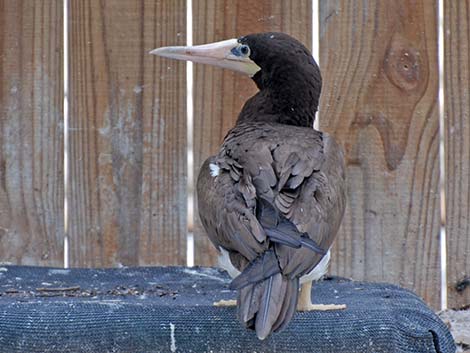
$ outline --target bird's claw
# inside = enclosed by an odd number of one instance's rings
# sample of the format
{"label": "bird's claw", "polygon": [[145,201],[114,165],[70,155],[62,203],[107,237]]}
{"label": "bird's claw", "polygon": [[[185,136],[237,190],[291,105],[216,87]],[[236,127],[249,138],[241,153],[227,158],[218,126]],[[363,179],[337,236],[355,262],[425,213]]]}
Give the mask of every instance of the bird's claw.
{"label": "bird's claw", "polygon": [[214,306],[219,307],[228,307],[235,306],[237,305],[237,301],[235,299],[232,299],[228,300],[221,300],[213,303]]}
{"label": "bird's claw", "polygon": [[347,308],[348,307],[344,304],[310,304],[312,303],[305,305],[298,305],[297,308],[298,311],[326,311],[339,310],[343,310]]}

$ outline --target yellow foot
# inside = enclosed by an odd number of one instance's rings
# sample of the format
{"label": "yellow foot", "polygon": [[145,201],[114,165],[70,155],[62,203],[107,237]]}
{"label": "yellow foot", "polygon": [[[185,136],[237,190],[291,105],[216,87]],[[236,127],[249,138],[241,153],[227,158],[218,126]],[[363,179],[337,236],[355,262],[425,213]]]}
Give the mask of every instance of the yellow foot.
{"label": "yellow foot", "polygon": [[214,306],[221,307],[226,307],[235,306],[237,305],[237,301],[234,299],[230,299],[232,300],[221,300],[213,303]]}
{"label": "yellow foot", "polygon": [[348,307],[344,304],[338,304],[340,305],[332,304],[312,304],[302,305],[299,303],[298,307],[297,305],[297,310],[300,311],[322,311],[339,310],[343,310],[347,308]]}

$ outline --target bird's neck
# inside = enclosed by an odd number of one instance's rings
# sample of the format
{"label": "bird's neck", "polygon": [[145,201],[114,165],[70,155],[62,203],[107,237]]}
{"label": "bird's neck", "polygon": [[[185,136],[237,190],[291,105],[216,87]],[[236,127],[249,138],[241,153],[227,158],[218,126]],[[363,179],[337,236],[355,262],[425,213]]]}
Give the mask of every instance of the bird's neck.
{"label": "bird's neck", "polygon": [[264,87],[255,80],[260,90],[246,102],[238,118],[237,123],[253,121],[259,121],[272,122],[289,125],[308,127],[312,129],[318,105],[321,83],[304,79],[295,78],[295,73],[293,79],[287,79],[282,82],[272,83]]}

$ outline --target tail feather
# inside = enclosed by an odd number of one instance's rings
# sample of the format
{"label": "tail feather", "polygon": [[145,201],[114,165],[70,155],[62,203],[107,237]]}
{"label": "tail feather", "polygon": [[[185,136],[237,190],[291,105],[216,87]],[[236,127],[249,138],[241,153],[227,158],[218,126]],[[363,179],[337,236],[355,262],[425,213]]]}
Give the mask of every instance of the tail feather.
{"label": "tail feather", "polygon": [[238,297],[238,317],[241,322],[244,323],[246,327],[254,329],[254,320],[259,307],[263,292],[264,292],[265,285],[264,281],[259,283],[250,285],[243,288],[239,290]]}
{"label": "tail feather", "polygon": [[280,331],[287,326],[296,311],[299,283],[298,279],[290,279],[284,276],[280,272],[265,279],[260,282],[248,285],[239,290],[238,301],[238,319],[248,328],[255,329],[259,339],[263,340],[270,334],[275,331]]}
{"label": "tail feather", "polygon": [[287,282],[281,274],[277,274],[266,280],[266,285],[257,315],[256,314],[255,328],[257,335],[260,340],[264,340],[273,330],[273,326],[277,320],[282,308],[282,306],[286,292]]}
{"label": "tail feather", "polygon": [[298,299],[299,287],[299,279],[294,279],[292,280],[288,280],[287,283],[286,293],[283,302],[281,311],[276,321],[273,326],[273,332],[280,332],[285,328],[292,318],[296,311]]}
{"label": "tail feather", "polygon": [[[238,289],[238,319],[248,328],[255,329],[258,338],[262,340],[269,336],[274,331],[279,331],[286,327],[295,313],[298,299],[299,279],[286,277],[282,274],[278,258],[274,250],[270,249],[258,256],[245,267],[241,274],[231,282],[230,289]],[[278,213],[276,209],[267,201],[262,200],[258,203],[257,216],[270,241],[295,248],[305,247],[320,253],[324,251],[305,233],[301,233],[293,223]]]}

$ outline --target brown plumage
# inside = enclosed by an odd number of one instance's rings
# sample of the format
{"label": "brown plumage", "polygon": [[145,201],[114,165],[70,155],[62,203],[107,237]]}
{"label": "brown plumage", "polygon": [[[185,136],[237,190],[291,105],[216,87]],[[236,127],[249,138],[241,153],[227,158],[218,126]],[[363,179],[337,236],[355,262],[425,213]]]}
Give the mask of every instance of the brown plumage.
{"label": "brown plumage", "polygon": [[281,33],[264,33],[243,37],[232,43],[231,53],[244,64],[254,62],[258,68],[254,73],[252,65],[247,70],[261,91],[247,101],[234,128],[229,131],[217,155],[211,157],[202,165],[197,184],[198,205],[201,221],[209,237],[216,247],[228,251],[231,263],[242,273],[232,281],[231,287],[238,290],[238,317],[247,327],[255,329],[259,338],[264,340],[271,332],[283,329],[295,313],[299,292],[299,279],[314,269],[331,246],[342,219],[345,203],[344,165],[341,150],[335,141],[327,134],[314,130],[313,125],[321,87],[321,79],[318,67],[306,48],[293,38]]}

